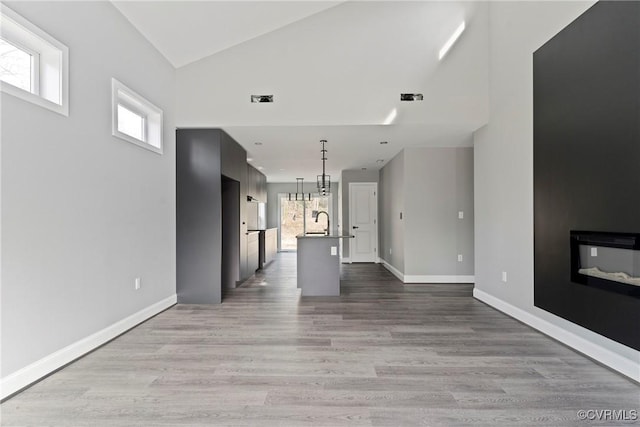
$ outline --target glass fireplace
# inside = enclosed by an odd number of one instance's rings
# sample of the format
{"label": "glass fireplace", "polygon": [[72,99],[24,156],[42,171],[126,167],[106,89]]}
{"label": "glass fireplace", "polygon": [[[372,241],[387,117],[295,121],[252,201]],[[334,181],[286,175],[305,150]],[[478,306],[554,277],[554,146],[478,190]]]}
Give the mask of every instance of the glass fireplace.
{"label": "glass fireplace", "polygon": [[623,233],[584,231],[570,231],[571,255],[571,280],[576,283],[593,286],[615,292],[640,298],[640,233]]}

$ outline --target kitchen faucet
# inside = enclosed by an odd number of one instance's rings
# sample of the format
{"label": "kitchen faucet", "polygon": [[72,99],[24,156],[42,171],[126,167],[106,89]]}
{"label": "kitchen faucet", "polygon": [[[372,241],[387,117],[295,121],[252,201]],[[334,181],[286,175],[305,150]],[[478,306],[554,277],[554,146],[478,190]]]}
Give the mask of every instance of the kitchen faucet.
{"label": "kitchen faucet", "polygon": [[330,233],[330,221],[329,214],[325,211],[321,211],[317,212],[315,221],[317,224],[319,217],[320,214],[324,214],[327,215],[327,227],[325,231],[326,235],[328,236]]}

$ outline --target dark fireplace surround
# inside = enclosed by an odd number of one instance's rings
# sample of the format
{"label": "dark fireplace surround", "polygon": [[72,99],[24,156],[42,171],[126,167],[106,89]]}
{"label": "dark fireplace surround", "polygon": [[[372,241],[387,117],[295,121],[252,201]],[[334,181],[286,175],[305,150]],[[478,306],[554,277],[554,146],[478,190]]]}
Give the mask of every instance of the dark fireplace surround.
{"label": "dark fireplace surround", "polygon": [[533,55],[534,135],[534,305],[553,314],[636,350],[640,350],[640,287],[631,284],[640,273],[638,257],[640,230],[640,1],[599,1],[537,50]]}

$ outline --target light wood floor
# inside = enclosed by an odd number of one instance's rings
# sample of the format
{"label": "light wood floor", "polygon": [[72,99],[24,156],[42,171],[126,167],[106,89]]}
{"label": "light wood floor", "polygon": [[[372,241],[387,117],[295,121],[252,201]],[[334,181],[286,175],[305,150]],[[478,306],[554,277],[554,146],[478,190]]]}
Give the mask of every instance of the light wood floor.
{"label": "light wood floor", "polygon": [[[244,286],[227,293],[221,306],[177,305],[2,404],[2,426],[300,426],[309,425],[328,426],[503,425],[586,426],[594,423],[577,419],[578,409],[639,410],[640,386],[599,365],[472,298],[472,285],[403,285],[379,265],[344,265],[341,297],[300,298],[295,281],[295,254],[281,254],[276,261]],[[616,425],[622,422],[595,422],[599,425]]]}

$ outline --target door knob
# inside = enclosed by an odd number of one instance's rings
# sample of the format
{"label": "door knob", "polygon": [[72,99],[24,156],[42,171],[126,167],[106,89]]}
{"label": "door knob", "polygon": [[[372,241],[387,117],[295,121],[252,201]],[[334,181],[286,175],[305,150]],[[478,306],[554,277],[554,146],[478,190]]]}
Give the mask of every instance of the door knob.
{"label": "door knob", "polygon": [[356,226],[352,226],[352,229],[357,229],[360,227]]}

